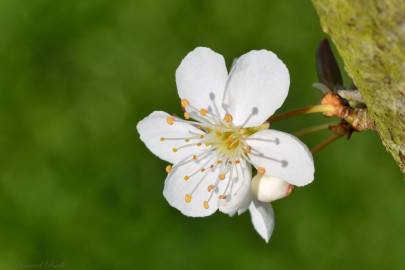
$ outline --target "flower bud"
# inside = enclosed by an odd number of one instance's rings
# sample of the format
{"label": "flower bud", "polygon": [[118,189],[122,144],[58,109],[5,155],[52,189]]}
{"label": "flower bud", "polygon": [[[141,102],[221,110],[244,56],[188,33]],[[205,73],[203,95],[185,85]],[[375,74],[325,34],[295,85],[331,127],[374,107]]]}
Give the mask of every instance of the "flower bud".
{"label": "flower bud", "polygon": [[294,186],[283,180],[279,178],[257,174],[252,180],[251,187],[253,193],[259,201],[264,202],[271,202],[285,197],[289,195],[294,190]]}

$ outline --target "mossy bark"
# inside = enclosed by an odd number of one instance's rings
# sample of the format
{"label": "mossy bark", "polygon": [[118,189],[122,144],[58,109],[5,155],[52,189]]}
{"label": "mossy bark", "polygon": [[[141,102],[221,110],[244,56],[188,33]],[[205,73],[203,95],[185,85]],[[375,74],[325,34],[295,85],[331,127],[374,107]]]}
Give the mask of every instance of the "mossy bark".
{"label": "mossy bark", "polygon": [[405,0],[312,0],[315,7],[320,17],[322,27],[325,32],[329,34],[344,62],[345,69],[352,78],[355,84],[359,89],[364,99],[370,113],[376,124],[377,130],[384,145],[399,165],[401,170],[405,175]]}

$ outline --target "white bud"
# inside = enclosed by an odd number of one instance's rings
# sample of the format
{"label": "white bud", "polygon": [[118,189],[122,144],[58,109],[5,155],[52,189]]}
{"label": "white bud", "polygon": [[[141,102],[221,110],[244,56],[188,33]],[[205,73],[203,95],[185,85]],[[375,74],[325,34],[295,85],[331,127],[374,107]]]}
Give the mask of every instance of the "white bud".
{"label": "white bud", "polygon": [[257,174],[252,180],[251,187],[253,193],[259,201],[264,202],[271,202],[283,198],[287,196],[291,193],[294,188],[294,186],[283,180],[279,178]]}

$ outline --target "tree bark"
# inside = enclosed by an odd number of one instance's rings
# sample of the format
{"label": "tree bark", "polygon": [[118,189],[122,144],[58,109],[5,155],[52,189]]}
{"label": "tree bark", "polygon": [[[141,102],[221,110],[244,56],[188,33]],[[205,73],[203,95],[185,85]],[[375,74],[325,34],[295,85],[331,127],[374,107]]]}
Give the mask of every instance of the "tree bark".
{"label": "tree bark", "polygon": [[405,175],[405,0],[312,0],[320,18],[323,31],[329,34],[343,60],[345,68],[362,95],[369,111],[376,124],[377,131],[385,147],[391,154]]}

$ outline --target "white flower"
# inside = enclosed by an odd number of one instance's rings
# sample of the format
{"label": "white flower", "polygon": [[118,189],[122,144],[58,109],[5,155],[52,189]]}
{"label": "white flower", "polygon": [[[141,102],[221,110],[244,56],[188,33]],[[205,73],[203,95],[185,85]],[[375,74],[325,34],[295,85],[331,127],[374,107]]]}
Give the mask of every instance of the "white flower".
{"label": "white flower", "polygon": [[295,186],[302,186],[312,182],[314,171],[312,156],[305,145],[295,137],[283,132],[268,129],[269,125],[266,121],[282,104],[287,96],[290,80],[287,68],[275,54],[267,50],[251,51],[237,59],[229,74],[222,56],[208,48],[198,47],[188,54],[182,61],[176,72],[176,81],[182,106],[185,110],[185,120],[159,111],[153,113],[138,123],[137,127],[141,139],[154,154],[172,164],[166,168],[168,173],[163,193],[169,204],[188,216],[201,217],[210,215],[218,210],[229,215],[240,214],[249,208],[254,227],[267,242],[270,238],[274,224],[274,214],[270,204],[257,201],[251,191],[251,165],[257,169],[258,174],[282,179]]}

